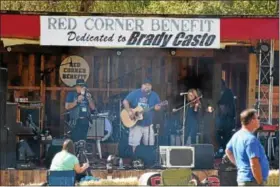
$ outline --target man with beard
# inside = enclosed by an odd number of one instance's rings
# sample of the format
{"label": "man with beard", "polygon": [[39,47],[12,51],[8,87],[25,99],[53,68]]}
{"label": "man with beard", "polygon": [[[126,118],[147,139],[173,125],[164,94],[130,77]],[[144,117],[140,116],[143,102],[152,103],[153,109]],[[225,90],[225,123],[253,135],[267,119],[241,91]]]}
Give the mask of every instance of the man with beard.
{"label": "man with beard", "polygon": [[[132,110],[132,109],[138,107],[136,106],[141,106],[144,110],[154,106],[155,112],[156,111],[160,110],[160,106],[158,104],[160,103],[160,99],[157,93],[153,91],[152,90],[152,85],[150,80],[146,79],[142,84],[141,88],[131,92],[128,95],[124,100],[123,103],[125,110],[127,110],[131,119],[135,118],[135,114]],[[146,145],[154,145],[155,141],[154,132],[152,124],[154,115],[154,111],[152,110],[143,113],[143,120],[138,121],[136,125],[134,127],[130,128],[129,137],[129,145],[132,146],[133,152],[134,153],[142,138],[143,136],[143,144]]]}

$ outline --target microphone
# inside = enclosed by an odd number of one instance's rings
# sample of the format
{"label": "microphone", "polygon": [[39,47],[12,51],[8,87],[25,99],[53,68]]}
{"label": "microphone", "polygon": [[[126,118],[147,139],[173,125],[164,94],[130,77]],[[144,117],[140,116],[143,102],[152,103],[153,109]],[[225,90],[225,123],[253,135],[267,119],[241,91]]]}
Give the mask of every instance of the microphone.
{"label": "microphone", "polygon": [[181,91],[180,96],[184,95],[188,95],[188,92],[182,92]]}
{"label": "microphone", "polygon": [[10,128],[6,126],[3,127],[8,131],[10,131]]}
{"label": "microphone", "polygon": [[172,109],[172,112],[177,112],[179,110],[175,109]]}

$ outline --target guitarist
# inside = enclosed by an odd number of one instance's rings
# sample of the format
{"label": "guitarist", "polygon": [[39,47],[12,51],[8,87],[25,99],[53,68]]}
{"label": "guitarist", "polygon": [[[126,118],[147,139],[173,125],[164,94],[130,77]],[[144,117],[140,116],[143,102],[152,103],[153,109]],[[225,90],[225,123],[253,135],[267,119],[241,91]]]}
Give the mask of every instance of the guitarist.
{"label": "guitarist", "polygon": [[67,94],[65,106],[66,110],[70,110],[70,122],[75,124],[73,125],[75,129],[72,129],[71,139],[75,142],[79,141],[80,140],[86,140],[89,126],[89,118],[91,111],[95,111],[95,105],[92,98],[91,94],[88,92],[86,88],[87,86],[83,79],[77,79],[76,82],[75,89],[77,89],[73,92],[70,92]]}
{"label": "guitarist", "polygon": [[[127,110],[131,119],[135,118],[135,114],[132,110],[132,108],[139,106],[143,107],[144,110],[150,107],[156,106],[154,108],[155,112],[156,111],[160,110],[160,99],[157,93],[153,91],[152,90],[152,85],[150,80],[146,79],[142,84],[141,89],[138,89],[129,93],[127,97],[124,99],[123,103],[125,110]],[[129,136],[129,145],[132,146],[133,152],[134,154],[136,149],[136,148],[139,144],[143,136],[143,144],[146,145],[154,145],[155,141],[154,135],[154,131],[152,125],[154,113],[153,109],[149,111],[144,113],[143,116],[143,120],[137,122],[137,124],[131,128],[130,127]]]}

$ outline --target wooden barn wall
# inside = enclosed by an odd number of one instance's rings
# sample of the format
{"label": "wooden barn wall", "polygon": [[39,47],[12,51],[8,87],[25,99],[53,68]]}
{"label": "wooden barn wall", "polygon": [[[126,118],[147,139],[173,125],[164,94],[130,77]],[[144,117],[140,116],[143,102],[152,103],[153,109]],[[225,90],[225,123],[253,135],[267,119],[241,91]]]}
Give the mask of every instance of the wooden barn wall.
{"label": "wooden barn wall", "polygon": [[[9,73],[9,90],[10,96],[23,96],[28,97],[32,100],[42,101],[45,105],[44,120],[46,126],[51,126],[56,134],[63,133],[64,118],[61,114],[65,112],[64,107],[67,92],[72,89],[64,85],[59,76],[59,68],[55,68],[68,56],[73,55],[77,55],[83,57],[88,63],[90,67],[90,75],[87,81],[90,90],[96,100],[99,108],[108,109],[110,102],[122,94],[121,98],[133,89],[138,88],[145,77],[150,77],[153,83],[153,87],[159,94],[162,100],[168,99],[170,101],[173,96],[178,95],[178,90],[177,80],[181,79],[188,76],[190,66],[198,74],[203,74],[203,87],[207,88],[209,92],[204,92],[204,96],[215,103],[219,95],[219,81],[220,77],[225,76],[228,84],[237,97],[237,108],[238,112],[254,102],[254,94],[249,94],[244,91],[254,87],[251,83],[253,79],[248,82],[243,80],[248,79],[248,71],[252,76],[252,71],[248,63],[251,58],[247,48],[243,47],[233,47],[222,50],[215,51],[211,50],[196,50],[186,49],[176,50],[176,56],[170,56],[170,49],[118,49],[120,50],[85,48],[68,48],[52,47],[21,46],[13,47],[11,53],[5,53],[4,58],[4,62],[8,65]],[[274,99],[274,117],[278,117],[278,97],[277,87],[275,87]],[[44,71],[48,72],[42,77],[40,72]],[[121,51],[121,55],[117,56],[117,51]],[[175,107],[171,101],[170,108]],[[252,62],[254,68],[256,62]]]}
{"label": "wooden barn wall", "polygon": [[[123,97],[131,90],[139,87],[143,79],[147,77],[151,78],[153,83],[153,87],[159,94],[162,100],[166,99],[170,99],[173,91],[177,89],[177,80],[182,77],[186,76],[186,66],[193,65],[198,62],[192,58],[196,56],[213,57],[213,50],[177,50],[175,56],[171,56],[168,49],[139,50],[135,49],[121,50],[122,54],[118,56],[115,50],[102,50],[87,48],[72,48],[62,51],[52,49],[40,50],[36,48],[14,48],[13,53],[7,53],[4,57],[4,61],[7,63],[9,71],[9,87],[10,99],[13,95],[27,97],[31,100],[42,101],[45,106],[44,118],[45,126],[50,127],[55,131],[57,135],[63,132],[64,117],[61,114],[65,112],[64,107],[67,92],[72,89],[68,87],[60,80],[59,73],[59,68],[55,68],[68,56],[73,55],[77,55],[83,57],[88,63],[90,67],[90,75],[87,81],[88,86],[99,107],[108,106],[109,100],[123,93]],[[44,75],[43,78],[41,72],[48,69]],[[34,50],[34,53],[29,52]]]}

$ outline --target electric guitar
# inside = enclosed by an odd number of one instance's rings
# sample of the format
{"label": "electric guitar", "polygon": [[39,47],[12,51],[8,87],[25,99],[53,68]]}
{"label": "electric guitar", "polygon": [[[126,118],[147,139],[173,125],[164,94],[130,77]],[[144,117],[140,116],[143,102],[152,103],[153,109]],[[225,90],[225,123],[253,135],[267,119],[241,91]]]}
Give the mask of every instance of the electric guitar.
{"label": "electric guitar", "polygon": [[[148,112],[154,109],[156,107],[154,106],[144,110],[143,107],[139,106],[131,110],[134,112],[135,116],[133,119],[131,119],[127,110],[123,109],[121,112],[120,116],[123,123],[125,127],[130,128],[134,126],[139,120],[143,120],[143,113]],[[168,105],[168,100],[164,101],[157,105],[162,106]]]}

